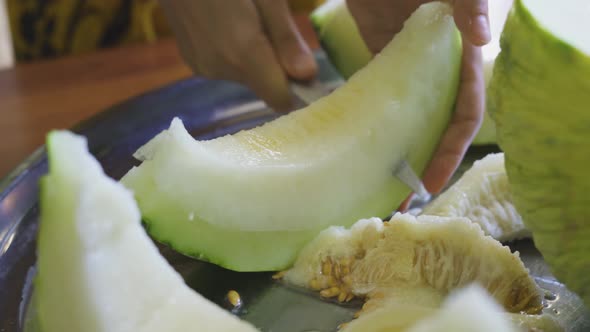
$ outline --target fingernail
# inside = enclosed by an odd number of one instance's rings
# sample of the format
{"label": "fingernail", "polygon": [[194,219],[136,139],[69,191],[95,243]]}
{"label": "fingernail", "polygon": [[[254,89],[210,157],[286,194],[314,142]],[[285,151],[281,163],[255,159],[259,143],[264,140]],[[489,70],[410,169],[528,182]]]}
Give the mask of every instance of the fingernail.
{"label": "fingernail", "polygon": [[476,38],[483,44],[487,44],[491,39],[491,35],[489,21],[487,15],[477,15],[472,22],[472,30],[475,34]]}
{"label": "fingernail", "polygon": [[317,66],[313,57],[309,54],[304,53],[300,53],[294,57],[292,63],[294,72],[290,74],[299,79],[307,79],[312,78],[315,74],[317,70]]}

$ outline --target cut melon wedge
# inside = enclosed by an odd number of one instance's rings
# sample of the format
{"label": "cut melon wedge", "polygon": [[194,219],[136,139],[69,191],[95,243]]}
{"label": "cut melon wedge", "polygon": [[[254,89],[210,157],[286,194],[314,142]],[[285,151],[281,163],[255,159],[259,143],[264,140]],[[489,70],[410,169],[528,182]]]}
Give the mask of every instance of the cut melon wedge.
{"label": "cut melon wedge", "polygon": [[[322,46],[334,66],[343,77],[347,78],[366,65],[372,59],[372,54],[366,46],[355,22],[346,5],[346,0],[328,0],[314,11],[310,16]],[[514,0],[494,0],[488,1],[490,26],[492,39],[488,44],[482,47],[484,74],[486,85],[490,81],[495,60],[500,51],[500,36],[509,11]],[[481,127],[473,141],[473,145],[481,145],[496,144],[495,124],[486,111]]]}
{"label": "cut melon wedge", "polygon": [[285,268],[294,260],[299,249],[322,229],[330,225],[350,225],[362,217],[373,216],[385,217],[399,205],[409,193],[409,189],[391,174],[401,160],[406,159],[418,173],[422,173],[434,152],[452,114],[458,83],[461,52],[460,40],[448,4],[430,3],[420,7],[407,21],[403,30],[371,63],[330,95],[303,109],[282,117],[261,127],[208,141],[195,141],[184,128],[180,120],[174,120],[170,128],[159,135],[135,154],[143,162],[124,177],[121,182],[133,190],[150,233],[155,238],[186,254],[208,260],[234,270],[275,270]]}
{"label": "cut melon wedge", "polygon": [[48,139],[49,174],[43,178],[41,185],[41,218],[38,242],[38,274],[35,281],[35,302],[42,332],[120,332],[203,331],[252,332],[257,330],[209,301],[186,286],[182,278],[171,268],[141,227],[139,211],[130,192],[121,185],[107,177],[96,160],[88,153],[85,140],[68,132],[52,132]]}

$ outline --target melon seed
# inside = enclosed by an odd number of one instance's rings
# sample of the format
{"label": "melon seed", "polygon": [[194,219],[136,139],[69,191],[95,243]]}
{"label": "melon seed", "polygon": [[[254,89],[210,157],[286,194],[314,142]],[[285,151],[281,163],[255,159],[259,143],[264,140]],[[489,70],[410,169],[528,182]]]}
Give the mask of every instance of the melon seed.
{"label": "melon seed", "polygon": [[230,290],[227,294],[227,298],[230,303],[233,305],[231,306],[237,307],[241,305],[242,303],[240,296],[238,292],[234,290]]}

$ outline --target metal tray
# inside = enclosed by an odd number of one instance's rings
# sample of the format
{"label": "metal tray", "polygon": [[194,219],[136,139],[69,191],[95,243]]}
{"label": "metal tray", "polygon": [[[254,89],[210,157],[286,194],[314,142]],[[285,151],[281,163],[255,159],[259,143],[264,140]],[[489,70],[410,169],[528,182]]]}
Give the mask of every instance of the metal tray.
{"label": "metal tray", "polygon": [[[96,156],[111,177],[118,179],[136,162],[131,155],[140,146],[169,125],[174,116],[180,117],[193,136],[199,139],[207,139],[253,127],[277,117],[249,91],[238,85],[226,82],[188,79],[151,92],[116,106],[72,129],[88,138],[90,151]],[[290,287],[272,279],[270,273],[236,273],[180,255],[161,245],[161,251],[175,269],[181,273],[188,285],[222,307],[232,310],[225,298],[230,289],[238,290],[244,304],[233,312],[266,332],[321,332],[336,331],[338,324],[351,320],[354,312],[359,309],[361,303],[353,302],[344,306],[322,299],[306,290]],[[32,292],[31,280],[34,274],[37,226],[38,222],[38,180],[47,170],[45,150],[41,147],[0,183],[0,332],[22,332],[25,324],[32,315],[26,315]],[[590,331],[590,313],[583,305],[580,299],[552,277],[547,266],[531,241],[521,241],[511,244],[512,249],[520,251],[523,260],[542,288],[546,291],[545,312],[556,317],[570,331]],[[323,56],[319,54],[320,80],[329,81],[339,77]],[[475,160],[497,148],[489,147],[471,149],[457,176]]]}

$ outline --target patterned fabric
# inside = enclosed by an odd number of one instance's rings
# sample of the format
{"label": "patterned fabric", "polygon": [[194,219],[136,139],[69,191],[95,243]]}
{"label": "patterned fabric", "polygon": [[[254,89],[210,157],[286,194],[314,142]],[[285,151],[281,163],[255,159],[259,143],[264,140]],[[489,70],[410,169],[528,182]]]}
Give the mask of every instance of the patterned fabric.
{"label": "patterned fabric", "polygon": [[[170,33],[165,21],[163,14],[158,5],[157,0],[6,0],[13,40],[15,54],[17,61],[26,61],[56,57],[69,54],[77,54],[101,48],[136,42],[150,42]],[[297,10],[310,10],[319,1],[315,0],[290,0],[291,5]]]}

